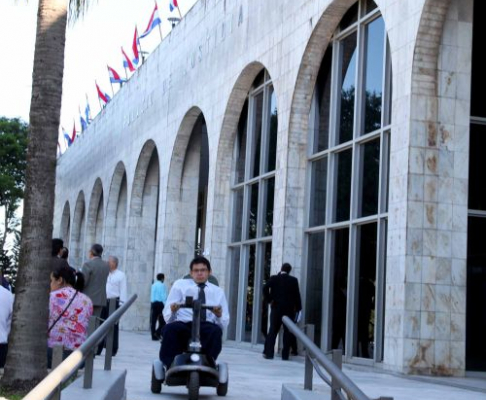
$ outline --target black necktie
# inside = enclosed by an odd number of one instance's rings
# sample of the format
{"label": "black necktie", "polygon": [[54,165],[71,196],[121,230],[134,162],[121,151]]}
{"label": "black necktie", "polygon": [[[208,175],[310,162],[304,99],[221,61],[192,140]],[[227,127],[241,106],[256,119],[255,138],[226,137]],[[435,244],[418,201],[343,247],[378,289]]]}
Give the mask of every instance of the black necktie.
{"label": "black necktie", "polygon": [[[198,283],[199,290],[198,299],[200,300],[201,304],[202,305],[206,303],[206,299],[204,289],[206,285],[205,283],[200,283],[199,285]],[[201,309],[201,321],[206,321],[206,309]]]}

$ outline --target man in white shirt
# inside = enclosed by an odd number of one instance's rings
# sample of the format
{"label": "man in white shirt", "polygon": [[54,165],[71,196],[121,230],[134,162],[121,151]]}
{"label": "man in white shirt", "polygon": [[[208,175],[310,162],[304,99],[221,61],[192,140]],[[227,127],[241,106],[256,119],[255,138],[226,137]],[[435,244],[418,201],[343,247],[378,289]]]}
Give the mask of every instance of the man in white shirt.
{"label": "man in white shirt", "polygon": [[0,285],[0,368],[3,368],[6,360],[7,348],[8,336],[10,332],[14,298],[11,292]]}
{"label": "man in white shirt", "polygon": [[[109,256],[108,260],[109,270],[106,285],[106,291],[107,303],[102,312],[101,318],[104,319],[108,318],[109,314],[109,303],[110,299],[114,299],[116,302],[116,309],[127,300],[127,281],[125,273],[118,269],[119,259],[114,256]],[[118,350],[119,340],[119,327],[116,323],[114,327],[113,348],[112,356],[115,356]],[[107,345],[104,343],[100,343],[97,354],[101,354],[102,348]]]}
{"label": "man in white shirt", "polygon": [[222,348],[222,332],[229,322],[229,313],[227,301],[223,290],[208,281],[211,270],[210,262],[205,258],[200,256],[191,261],[190,267],[191,279],[180,279],[175,282],[170,291],[163,313],[164,318],[167,323],[163,330],[163,338],[159,355],[161,361],[166,367],[170,366],[175,356],[182,353],[186,348],[191,335],[192,321],[192,309],[186,308],[180,308],[180,303],[184,303],[186,296],[191,296],[195,299],[203,297],[203,304],[214,306],[212,310],[201,310],[200,340],[203,351],[216,360]]}

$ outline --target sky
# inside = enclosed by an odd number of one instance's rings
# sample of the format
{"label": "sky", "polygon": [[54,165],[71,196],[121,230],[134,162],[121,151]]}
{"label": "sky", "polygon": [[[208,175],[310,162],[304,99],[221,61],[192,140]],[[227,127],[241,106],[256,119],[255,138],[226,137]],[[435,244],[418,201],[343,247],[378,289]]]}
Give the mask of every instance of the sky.
{"label": "sky", "polygon": [[[93,118],[101,110],[96,92],[95,81],[97,81],[101,89],[112,96],[113,92],[108,78],[107,65],[115,69],[124,78],[125,72],[122,65],[123,59],[121,45],[130,57],[135,27],[136,25],[140,34],[145,30],[155,5],[154,0],[91,0],[87,14],[74,24],[67,27],[62,107],[61,112],[61,124],[67,132],[71,133],[75,122],[77,131],[81,130],[79,119],[79,109],[84,110],[87,96]],[[0,0],[0,53],[4,61],[0,66],[0,115],[10,118],[19,117],[27,122],[29,113],[38,0]],[[177,10],[169,11],[169,0],[157,0],[159,15],[162,20],[161,30],[164,39],[172,27],[166,18],[179,16]],[[150,53],[157,47],[161,40],[158,27],[145,38],[141,39],[142,50]],[[178,0],[180,11],[183,17],[197,0]],[[62,149],[66,146],[61,134],[60,141]],[[117,92],[119,85],[113,83],[113,91]]]}

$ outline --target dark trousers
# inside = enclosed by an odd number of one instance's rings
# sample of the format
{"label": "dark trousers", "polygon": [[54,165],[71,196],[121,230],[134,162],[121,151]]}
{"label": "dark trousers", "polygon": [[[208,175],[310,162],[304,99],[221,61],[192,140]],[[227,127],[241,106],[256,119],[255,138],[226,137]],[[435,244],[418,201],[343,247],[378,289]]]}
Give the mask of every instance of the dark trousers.
{"label": "dark trousers", "polygon": [[6,357],[8,349],[8,344],[6,343],[1,343],[0,346],[0,368],[3,368],[5,364],[6,360]]}
{"label": "dark trousers", "polygon": [[[270,317],[270,328],[267,336],[265,341],[264,350],[265,355],[270,358],[274,356],[274,348],[277,335],[282,325],[282,317],[285,315],[292,319],[294,318],[294,315],[290,315],[277,309],[272,309]],[[290,349],[293,339],[292,339],[294,335],[290,332],[286,326],[284,325],[282,357],[282,359],[287,360],[289,357]]]}
{"label": "dark trousers", "polygon": [[152,338],[157,338],[161,336],[162,329],[165,325],[165,321],[162,315],[162,313],[164,306],[164,302],[151,302],[151,310],[150,325]]}
{"label": "dark trousers", "polygon": [[[160,349],[159,358],[165,366],[170,366],[176,355],[183,353],[187,348],[191,336],[192,322],[185,322],[176,321],[165,325],[162,332],[163,338]],[[203,352],[216,360],[222,349],[222,329],[217,325],[210,322],[201,322],[200,331],[200,339]]]}
{"label": "dark trousers", "polygon": [[[114,325],[113,340],[112,355],[115,356],[118,350],[119,344],[119,328],[118,323]],[[102,308],[100,317],[102,321],[106,320],[109,316],[109,300],[107,300],[107,302],[106,306]],[[97,352],[97,356],[101,354],[103,348],[106,348],[106,337],[98,346]],[[116,301],[116,305],[115,310],[119,308],[119,300],[117,297]]]}

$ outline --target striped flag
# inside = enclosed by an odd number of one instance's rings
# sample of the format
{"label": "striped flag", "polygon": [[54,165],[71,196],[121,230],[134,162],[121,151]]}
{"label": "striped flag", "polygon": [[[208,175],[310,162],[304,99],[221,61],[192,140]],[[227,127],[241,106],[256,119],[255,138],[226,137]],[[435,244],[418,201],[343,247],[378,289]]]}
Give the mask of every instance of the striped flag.
{"label": "striped flag", "polygon": [[143,38],[149,35],[154,28],[160,24],[161,24],[161,20],[159,16],[158,10],[157,3],[155,3],[155,6],[153,11],[146,29],[140,36],[140,38]]}
{"label": "striped flag", "polygon": [[117,83],[121,84],[127,81],[126,80],[126,79],[121,77],[117,72],[116,70],[109,66],[107,66],[107,67],[109,74],[110,82],[113,83]]}
{"label": "striped flag", "polygon": [[101,91],[101,90],[96,82],[95,82],[97,90],[98,98],[102,101],[103,101],[105,105],[111,100],[111,97],[105,92]]}

